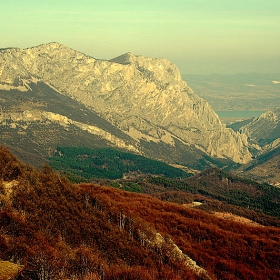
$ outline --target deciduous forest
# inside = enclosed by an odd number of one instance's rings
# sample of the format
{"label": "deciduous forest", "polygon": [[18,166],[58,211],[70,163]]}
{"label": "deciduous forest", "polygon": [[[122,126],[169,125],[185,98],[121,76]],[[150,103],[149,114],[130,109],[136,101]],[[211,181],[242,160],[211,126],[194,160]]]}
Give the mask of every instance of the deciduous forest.
{"label": "deciduous forest", "polygon": [[[280,229],[276,226],[267,226],[260,224],[251,225],[217,217],[212,213],[217,201],[200,193],[191,193],[187,188],[178,190],[164,189],[158,184],[153,185],[158,191],[149,194],[130,192],[107,185],[92,183],[75,184],[57,173],[50,166],[45,166],[38,170],[21,162],[5,148],[0,147],[0,279],[6,279],[1,268],[1,264],[18,265],[18,270],[12,279],[38,279],[42,280],[71,279],[100,279],[104,280],[115,279],[178,279],[280,279],[279,263]],[[195,200],[203,201],[205,210],[186,206]],[[143,190],[152,182],[150,177],[140,186]],[[235,205],[227,208],[241,212],[242,207]],[[259,213],[265,217],[277,220],[279,219],[264,213]],[[227,206],[221,202],[222,212]],[[245,211],[249,215],[251,208]]]}

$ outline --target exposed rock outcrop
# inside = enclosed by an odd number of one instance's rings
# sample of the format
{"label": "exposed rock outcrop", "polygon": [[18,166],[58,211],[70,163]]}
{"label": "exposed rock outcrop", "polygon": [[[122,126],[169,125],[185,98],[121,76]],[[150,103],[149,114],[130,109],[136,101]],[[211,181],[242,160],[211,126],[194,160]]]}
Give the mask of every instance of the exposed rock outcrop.
{"label": "exposed rock outcrop", "polygon": [[43,111],[35,109],[31,111],[27,110],[22,112],[16,112],[8,114],[4,114],[0,115],[0,126],[2,122],[3,123],[7,124],[8,121],[10,127],[15,128],[18,126],[24,130],[28,128],[30,122],[34,123],[35,122],[42,122],[40,123],[52,122],[56,123],[63,127],[63,128],[68,129],[70,125],[76,126],[82,130],[94,135],[100,136],[110,142],[114,145],[134,152],[139,152],[134,146],[126,144],[126,142],[111,133],[104,130],[94,125],[90,125],[80,122],[75,121],[65,116],[51,112]]}
{"label": "exposed rock outcrop", "polygon": [[180,72],[174,64],[163,58],[148,58],[128,53],[109,61],[95,59],[58,43],[50,43],[27,49],[6,49],[0,50],[0,60],[4,62],[0,64],[0,88],[5,89],[17,89],[23,91],[29,90],[29,83],[41,80],[61,93],[74,99],[90,108],[123,132],[138,142],[142,139],[146,141],[161,142],[174,146],[176,140],[187,146],[194,146],[198,149],[212,156],[222,158],[229,158],[236,162],[244,163],[249,161],[251,157],[249,150],[246,136],[225,127],[206,101],[198,97],[193,92],[181,78]]}
{"label": "exposed rock outcrop", "polygon": [[[273,148],[279,142],[280,134],[280,108],[276,108],[276,109],[265,112],[260,117],[254,118],[251,122],[244,126],[240,128],[240,133],[246,134],[252,144],[256,144],[262,147],[268,144]],[[272,143],[275,141],[275,144]]]}
{"label": "exposed rock outcrop", "polygon": [[161,254],[159,255],[163,255],[182,263],[190,269],[198,276],[202,279],[206,279],[210,280],[211,278],[205,269],[197,265],[195,261],[185,254],[179,248],[173,241],[172,239],[164,237],[159,233],[150,231],[148,236],[144,231],[139,231],[138,233],[140,240],[142,246],[145,246],[153,248]]}

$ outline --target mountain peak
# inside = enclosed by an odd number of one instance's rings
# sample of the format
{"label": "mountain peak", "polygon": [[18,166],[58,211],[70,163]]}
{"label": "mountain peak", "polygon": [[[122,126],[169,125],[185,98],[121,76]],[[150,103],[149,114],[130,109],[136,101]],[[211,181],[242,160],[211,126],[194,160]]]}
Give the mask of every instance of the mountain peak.
{"label": "mountain peak", "polygon": [[62,44],[58,42],[48,42],[50,43],[42,44],[41,45],[41,46],[45,46],[43,45],[48,46],[54,48],[67,47],[67,46]]}
{"label": "mountain peak", "polygon": [[40,45],[29,48],[26,49],[44,49],[48,50],[63,49],[71,49],[66,45],[64,45],[58,42],[52,42],[48,43],[40,44]]}
{"label": "mountain peak", "polygon": [[130,52],[128,52],[124,54],[110,60],[112,62],[113,62],[125,65],[132,63],[134,60],[135,62],[136,56]]}

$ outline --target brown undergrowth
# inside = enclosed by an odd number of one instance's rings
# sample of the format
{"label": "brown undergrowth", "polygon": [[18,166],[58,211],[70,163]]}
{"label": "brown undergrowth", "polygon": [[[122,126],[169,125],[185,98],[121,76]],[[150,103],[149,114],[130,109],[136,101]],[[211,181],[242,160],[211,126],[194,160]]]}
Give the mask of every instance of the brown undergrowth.
{"label": "brown undergrowth", "polygon": [[[241,279],[279,279],[279,260],[280,228],[252,226],[233,221],[220,219],[211,214],[195,208],[187,208],[182,205],[162,201],[152,196],[132,193],[95,184],[85,184],[75,185],[60,176],[47,166],[38,171],[20,162],[6,148],[0,148],[0,259],[17,263],[24,266],[18,279],[136,279]],[[7,182],[17,182],[11,185],[7,188]]]}

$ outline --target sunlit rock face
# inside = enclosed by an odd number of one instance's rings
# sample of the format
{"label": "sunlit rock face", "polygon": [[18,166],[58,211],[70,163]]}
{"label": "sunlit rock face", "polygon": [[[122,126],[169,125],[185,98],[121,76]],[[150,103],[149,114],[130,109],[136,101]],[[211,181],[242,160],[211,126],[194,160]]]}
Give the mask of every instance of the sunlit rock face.
{"label": "sunlit rock face", "polygon": [[280,108],[275,108],[275,109],[268,111],[264,113],[260,116],[255,118],[250,122],[239,129],[240,133],[244,134],[248,137],[248,141],[251,146],[255,148],[256,154],[260,154],[274,149],[280,146]]}
{"label": "sunlit rock face", "polygon": [[249,123],[241,128],[240,131],[241,132],[247,135],[252,143],[257,143],[261,139],[266,140],[266,142],[271,142],[275,140],[280,137],[280,108],[276,108],[276,109],[268,111],[264,113],[260,116],[256,118],[255,118]]}
{"label": "sunlit rock face", "polygon": [[135,140],[152,141],[156,143],[163,142],[174,147],[178,141],[187,146],[194,146],[198,149],[212,156],[222,158],[229,158],[237,162],[244,163],[250,160],[251,156],[247,148],[248,144],[246,136],[225,127],[206,101],[198,97],[193,92],[181,78],[178,68],[171,62],[163,58],[149,58],[135,55],[128,53],[111,60],[99,60],[78,52],[58,43],[50,43],[27,49],[0,49],[0,88],[11,89],[17,88],[22,91],[27,91],[30,82],[42,81],[54,88],[62,94],[69,96],[95,111],[102,117]]}

